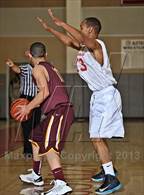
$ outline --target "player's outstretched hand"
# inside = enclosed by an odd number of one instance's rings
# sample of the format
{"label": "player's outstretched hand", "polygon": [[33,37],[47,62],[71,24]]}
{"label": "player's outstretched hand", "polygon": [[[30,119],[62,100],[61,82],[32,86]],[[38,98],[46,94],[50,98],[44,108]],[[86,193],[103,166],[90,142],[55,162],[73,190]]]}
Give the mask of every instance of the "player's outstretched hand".
{"label": "player's outstretched hand", "polygon": [[14,66],[14,64],[12,60],[11,59],[7,59],[6,61],[6,65],[8,65],[10,67]]}
{"label": "player's outstretched hand", "polygon": [[62,20],[54,16],[52,11],[49,7],[48,12],[49,16],[50,16],[54,23],[58,26],[62,26],[63,22]]}
{"label": "player's outstretched hand", "polygon": [[24,117],[26,117],[26,121],[28,119],[28,115],[30,112],[30,111],[27,107],[27,105],[20,105],[16,107],[20,110],[15,114],[15,115],[17,119],[17,120],[22,121],[23,121]]}
{"label": "player's outstretched hand", "polygon": [[49,30],[49,26],[47,24],[42,18],[38,17],[37,18],[38,22],[40,23],[45,30]]}

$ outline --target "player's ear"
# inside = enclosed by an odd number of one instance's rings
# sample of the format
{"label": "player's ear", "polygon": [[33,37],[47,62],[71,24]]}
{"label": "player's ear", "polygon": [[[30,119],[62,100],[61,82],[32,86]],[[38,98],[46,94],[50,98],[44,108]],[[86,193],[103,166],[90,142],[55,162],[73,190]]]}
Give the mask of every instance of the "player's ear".
{"label": "player's ear", "polygon": [[48,55],[48,53],[46,51],[45,57],[49,56]]}
{"label": "player's ear", "polygon": [[32,56],[30,52],[31,51],[26,50],[28,51],[25,51],[25,56],[29,58],[30,60],[32,57]]}

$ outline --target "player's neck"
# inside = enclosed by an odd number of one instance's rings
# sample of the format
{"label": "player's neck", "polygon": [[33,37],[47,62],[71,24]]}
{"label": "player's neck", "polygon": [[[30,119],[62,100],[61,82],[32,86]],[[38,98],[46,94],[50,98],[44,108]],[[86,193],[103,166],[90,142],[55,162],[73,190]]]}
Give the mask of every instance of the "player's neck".
{"label": "player's neck", "polygon": [[41,58],[36,58],[35,61],[34,65],[37,65],[41,63],[39,62],[45,62],[46,60],[46,58],[44,57],[39,57]]}

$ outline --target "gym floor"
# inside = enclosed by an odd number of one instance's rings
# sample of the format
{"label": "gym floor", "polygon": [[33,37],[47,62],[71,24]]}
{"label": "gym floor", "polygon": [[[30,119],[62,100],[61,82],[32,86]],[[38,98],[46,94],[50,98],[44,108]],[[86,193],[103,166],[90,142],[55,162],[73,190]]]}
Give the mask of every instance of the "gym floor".
{"label": "gym floor", "polygon": [[[88,138],[88,121],[76,121],[73,125],[70,131],[69,136],[66,143],[65,148],[61,155],[65,176],[68,182],[73,189],[72,195],[90,195],[95,194],[95,189],[101,185],[101,183],[95,183],[91,181],[91,176],[96,173],[99,169],[99,160],[97,154],[93,150],[92,146]],[[136,119],[129,119],[124,121],[125,128],[126,134],[124,139],[112,139],[109,143],[110,148],[112,153],[114,163],[119,172],[118,177],[125,187],[120,191],[113,194],[120,195],[144,195],[144,184],[143,186],[144,177],[144,120]],[[26,160],[22,154],[22,149],[20,146],[19,133],[20,135],[19,125],[11,123],[9,127],[4,122],[0,122],[0,134],[1,144],[4,143],[3,137],[2,136],[2,132],[5,127],[9,128],[13,127],[9,136],[9,139],[5,140],[5,146],[9,143],[16,143],[10,145],[12,151],[7,154],[3,155],[0,159],[0,195],[16,195],[20,194],[31,195],[38,195],[42,191],[44,191],[50,188],[50,182],[53,178],[50,171],[45,158],[43,161],[42,173],[45,183],[44,187],[35,187],[32,185],[23,184],[19,179],[19,174],[27,172],[32,166],[32,161],[29,156]],[[14,129],[17,127],[16,132]]]}

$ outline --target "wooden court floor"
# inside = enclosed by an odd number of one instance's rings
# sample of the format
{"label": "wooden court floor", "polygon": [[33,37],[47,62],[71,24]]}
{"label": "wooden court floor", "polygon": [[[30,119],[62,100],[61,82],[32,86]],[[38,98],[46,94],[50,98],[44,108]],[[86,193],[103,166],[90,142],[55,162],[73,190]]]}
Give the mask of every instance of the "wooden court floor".
{"label": "wooden court floor", "polygon": [[[119,192],[113,194],[118,195],[144,195],[144,120],[126,120],[124,124],[125,124],[126,135],[123,140],[114,139],[109,142],[115,166],[119,171],[118,177],[125,187]],[[95,190],[101,183],[95,183],[91,181],[91,176],[97,172],[99,168],[99,162],[97,154],[93,150],[88,138],[88,122],[77,122],[73,124],[64,150],[61,155],[65,176],[68,182],[72,186],[73,190],[72,195],[90,195],[95,194]],[[32,185],[23,184],[18,178],[19,174],[24,173],[30,168],[32,167],[32,162],[30,158],[24,159],[21,147],[11,152],[0,158],[0,195],[16,195],[20,194],[29,195],[38,195],[42,191],[49,189],[50,187],[49,183],[53,178],[50,172],[47,164],[45,158],[43,161],[42,173],[45,183],[44,187],[35,187]]]}

